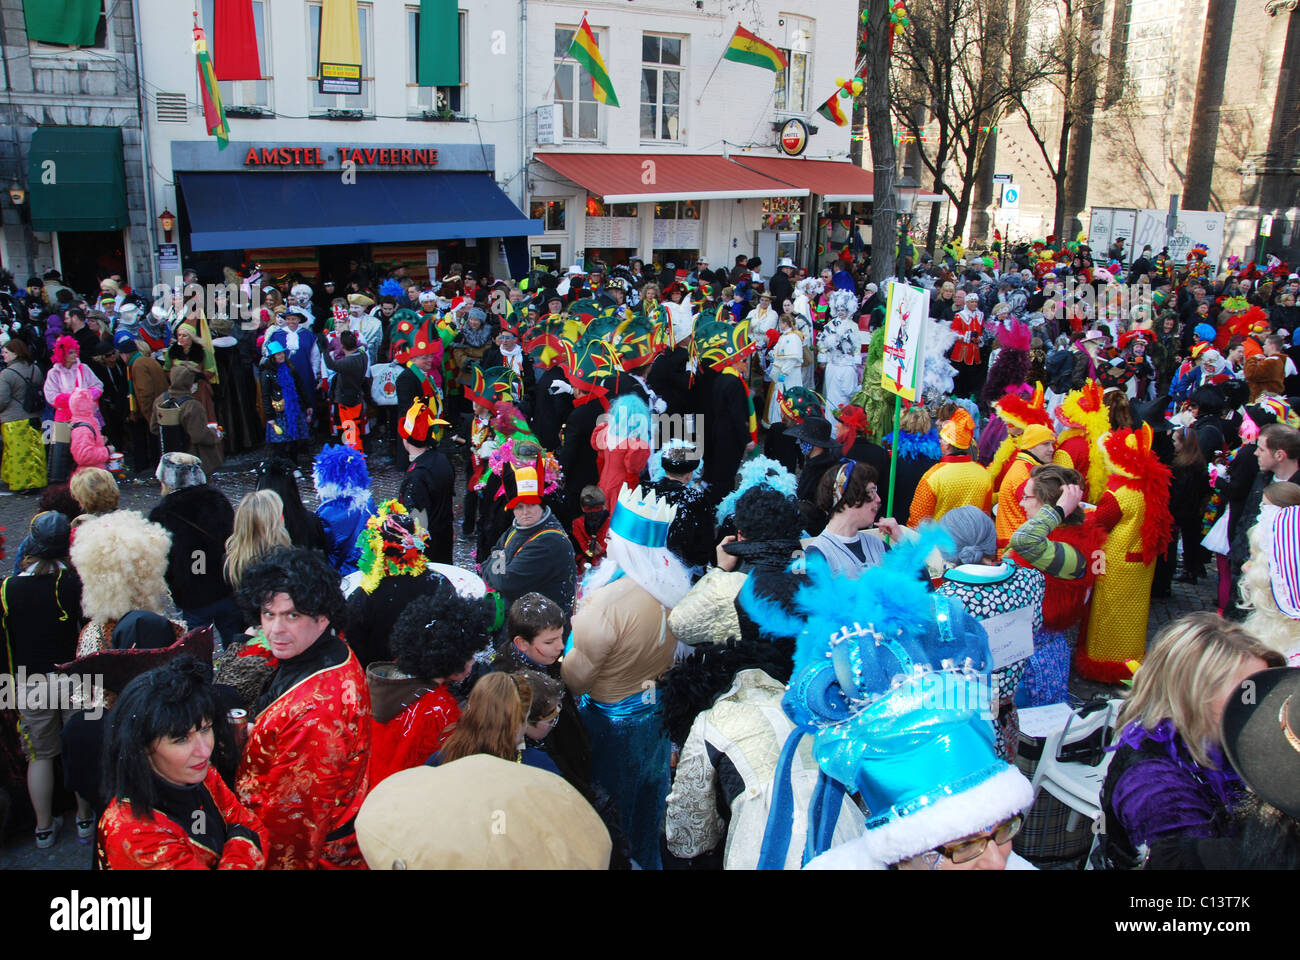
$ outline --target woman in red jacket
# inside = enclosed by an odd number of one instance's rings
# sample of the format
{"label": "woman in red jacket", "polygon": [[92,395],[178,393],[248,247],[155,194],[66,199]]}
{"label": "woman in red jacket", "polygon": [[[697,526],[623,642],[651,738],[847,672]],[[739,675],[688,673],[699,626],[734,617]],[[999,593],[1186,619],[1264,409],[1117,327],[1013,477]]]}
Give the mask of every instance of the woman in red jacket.
{"label": "woman in red jacket", "polygon": [[104,747],[106,795],[112,799],[101,819],[97,855],[102,869],[264,869],[268,835],[262,823],[241,804],[216,770],[224,754],[235,749],[224,711],[216,700],[210,668],[185,655],[137,677],[126,686],[108,718],[109,730]]}

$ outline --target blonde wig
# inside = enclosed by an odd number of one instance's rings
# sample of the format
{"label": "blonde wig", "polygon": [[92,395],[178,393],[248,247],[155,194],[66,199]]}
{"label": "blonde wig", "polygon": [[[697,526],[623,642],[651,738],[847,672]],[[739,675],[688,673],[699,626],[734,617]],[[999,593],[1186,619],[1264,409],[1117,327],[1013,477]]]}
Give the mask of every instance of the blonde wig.
{"label": "blonde wig", "polygon": [[1170,719],[1195,761],[1203,767],[1214,768],[1206,748],[1219,743],[1220,717],[1206,709],[1248,656],[1259,657],[1271,667],[1285,666],[1284,658],[1237,624],[1230,623],[1213,613],[1199,612],[1174,621],[1161,630],[1134,681],[1133,687],[1118,718],[1120,730],[1135,720],[1151,731],[1163,720]]}
{"label": "blonde wig", "polygon": [[119,506],[120,492],[116,481],[112,474],[103,468],[87,467],[73,475],[69,484],[71,494],[86,514],[99,515],[116,510]]}
{"label": "blonde wig", "polygon": [[82,608],[86,617],[100,624],[118,620],[131,610],[145,610],[165,616],[174,609],[165,577],[172,535],[162,526],[148,521],[137,511],[120,510],[87,520],[78,527],[70,552],[72,563],[82,582]]}
{"label": "blonde wig", "polygon": [[283,517],[283,501],[276,491],[267,489],[244,495],[235,511],[233,533],[225,542],[226,557],[223,570],[226,580],[234,588],[238,589],[244,570],[274,548],[292,546]]}

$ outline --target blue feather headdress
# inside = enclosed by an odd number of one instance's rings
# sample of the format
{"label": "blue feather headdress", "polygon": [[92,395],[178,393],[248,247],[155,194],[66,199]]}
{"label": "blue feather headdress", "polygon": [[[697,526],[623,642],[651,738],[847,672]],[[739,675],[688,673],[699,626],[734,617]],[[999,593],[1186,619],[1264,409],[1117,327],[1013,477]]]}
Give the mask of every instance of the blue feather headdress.
{"label": "blue feather headdress", "polygon": [[797,478],[792,474],[779,462],[770,458],[758,456],[744,462],[740,469],[740,485],[722,500],[717,509],[717,521],[720,525],[735,512],[736,503],[745,492],[754,486],[763,485],[774,488],[788,497],[794,497],[797,489]]}
{"label": "blue feather headdress", "polygon": [[392,296],[397,297],[400,306],[405,298],[405,292],[400,282],[392,279],[389,279],[382,282],[378,289],[379,296]]}
{"label": "blue feather headdress", "polygon": [[326,445],[314,460],[313,479],[318,496],[322,502],[340,499],[350,500],[355,508],[363,508],[371,498],[371,482],[364,454],[342,445]]}
{"label": "blue feather headdress", "polygon": [[608,414],[610,421],[608,431],[608,438],[611,445],[633,439],[640,440],[648,445],[651,438],[651,421],[649,408],[645,400],[634,394],[626,394],[616,398],[611,404]]}
{"label": "blue feather headdress", "polygon": [[913,434],[901,430],[896,442],[892,432],[885,437],[885,443],[896,449],[900,458],[905,459],[914,459],[925,458],[933,460],[940,460],[942,455],[939,443],[938,429],[932,426],[926,434]]}

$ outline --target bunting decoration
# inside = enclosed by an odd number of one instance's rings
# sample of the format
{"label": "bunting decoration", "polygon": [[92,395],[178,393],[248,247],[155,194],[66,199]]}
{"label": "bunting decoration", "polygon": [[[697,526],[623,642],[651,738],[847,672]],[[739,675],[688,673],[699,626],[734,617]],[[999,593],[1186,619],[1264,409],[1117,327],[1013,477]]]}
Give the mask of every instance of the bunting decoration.
{"label": "bunting decoration", "polygon": [[209,134],[217,138],[219,150],[224,150],[228,144],[230,132],[221,98],[217,80],[203,30],[198,24],[196,19],[193,31],[195,53],[204,113],[204,125]]}

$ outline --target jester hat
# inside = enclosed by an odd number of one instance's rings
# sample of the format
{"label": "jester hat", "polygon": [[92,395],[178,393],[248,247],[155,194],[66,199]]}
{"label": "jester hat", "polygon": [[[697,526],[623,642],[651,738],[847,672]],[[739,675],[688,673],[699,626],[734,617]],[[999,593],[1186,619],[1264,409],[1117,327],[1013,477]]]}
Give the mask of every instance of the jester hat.
{"label": "jester hat", "polygon": [[778,404],[783,418],[793,424],[800,424],[808,416],[825,417],[825,399],[814,390],[800,386],[788,389],[779,396]]}
{"label": "jester hat", "polygon": [[749,338],[749,326],[747,320],[733,324],[714,320],[697,323],[695,331],[695,344],[701,361],[720,371],[727,366],[747,356],[756,349],[756,344]]}
{"label": "jester hat", "polygon": [[441,438],[442,432],[441,428],[449,425],[447,421],[440,418],[441,402],[435,393],[428,403],[418,397],[398,423],[398,432],[400,437],[417,446],[425,447],[435,445]]}
{"label": "jester hat", "polygon": [[522,386],[519,376],[512,370],[502,366],[496,366],[484,369],[475,364],[469,367],[458,379],[473,402],[489,409],[502,400],[517,402],[522,396]]}
{"label": "jester hat", "polygon": [[362,575],[360,587],[368,594],[372,593],[383,578],[390,576],[421,576],[428,566],[425,551],[429,534],[408,512],[398,500],[389,500],[381,504],[375,514],[370,517],[358,540],[361,551],[358,568]]}

